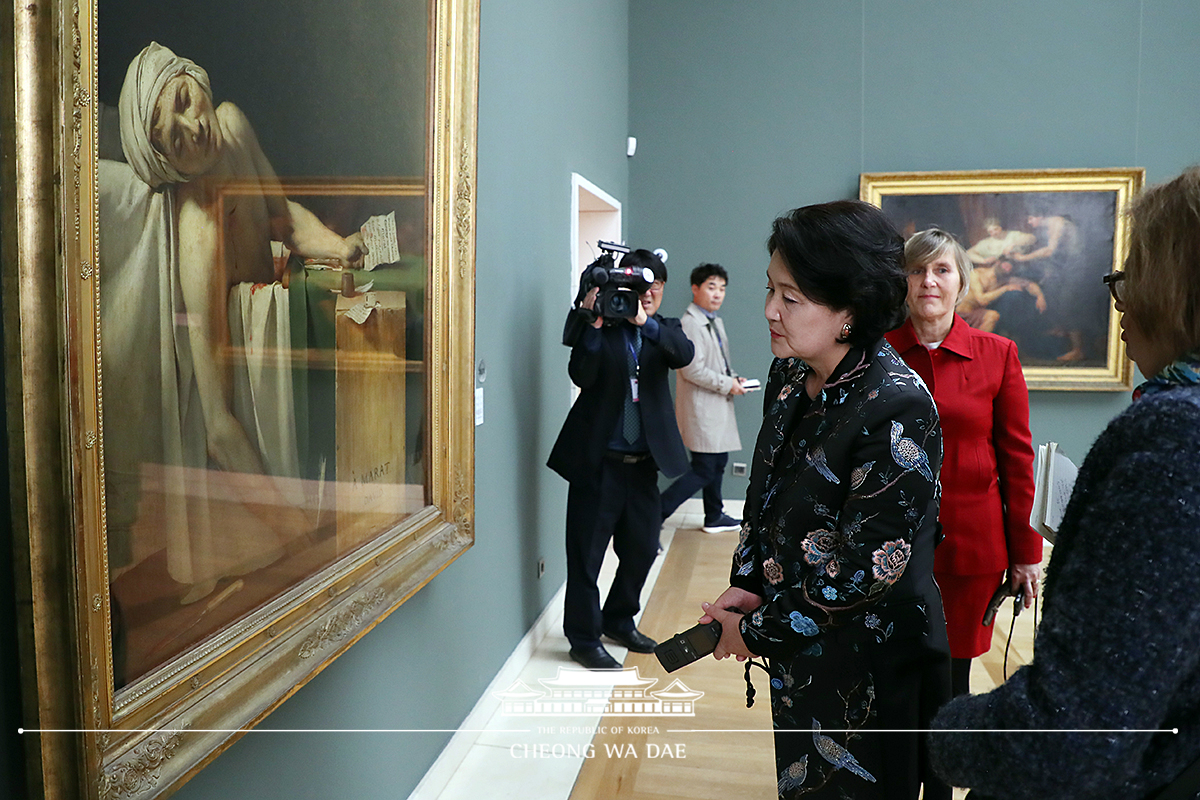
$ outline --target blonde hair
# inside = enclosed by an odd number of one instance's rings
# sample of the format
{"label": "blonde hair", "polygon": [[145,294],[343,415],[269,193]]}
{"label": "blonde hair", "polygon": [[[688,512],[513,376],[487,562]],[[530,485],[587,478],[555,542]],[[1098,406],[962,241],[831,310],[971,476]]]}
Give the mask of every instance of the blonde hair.
{"label": "blonde hair", "polygon": [[966,297],[970,288],[970,279],[973,266],[964,248],[950,233],[938,228],[931,228],[915,234],[908,239],[905,245],[905,259],[906,269],[916,267],[922,268],[932,261],[949,254],[956,267],[960,278],[960,286],[956,300],[956,305]]}
{"label": "blonde hair", "polygon": [[1193,166],[1171,181],[1148,189],[1131,203],[1127,213],[1131,221],[1129,254],[1125,267],[1125,286],[1121,287],[1124,310],[1147,337],[1169,343],[1174,357],[1200,345],[1200,167]]}

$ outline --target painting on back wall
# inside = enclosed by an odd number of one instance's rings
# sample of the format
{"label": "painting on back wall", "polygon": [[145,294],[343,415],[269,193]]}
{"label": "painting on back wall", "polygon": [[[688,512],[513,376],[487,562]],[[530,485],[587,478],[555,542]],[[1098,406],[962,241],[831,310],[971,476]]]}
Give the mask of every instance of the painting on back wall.
{"label": "painting on back wall", "polygon": [[1130,387],[1131,370],[1119,333],[1118,316],[1102,277],[1124,264],[1128,228],[1122,211],[1145,179],[1141,169],[1005,171],[902,173],[864,173],[860,179],[860,198],[881,207],[905,237],[934,226],[953,234],[967,251],[973,266],[970,291],[956,310],[970,325],[1015,340],[1030,389],[1123,390]]}

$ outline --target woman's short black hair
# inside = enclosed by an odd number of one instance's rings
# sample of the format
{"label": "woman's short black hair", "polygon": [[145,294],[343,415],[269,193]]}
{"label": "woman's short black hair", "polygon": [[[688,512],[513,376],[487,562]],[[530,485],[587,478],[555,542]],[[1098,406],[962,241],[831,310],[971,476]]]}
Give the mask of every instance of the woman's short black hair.
{"label": "woman's short black hair", "polygon": [[838,311],[850,311],[852,318],[850,342],[855,347],[872,347],[882,335],[903,322],[907,285],[904,269],[904,239],[879,208],[861,201],[844,200],[798,208],[776,219],[767,246],[770,253],[780,255],[797,286],[809,299]]}
{"label": "woman's short black hair", "polygon": [[702,263],[693,269],[690,276],[690,283],[694,286],[700,286],[711,277],[715,276],[728,283],[728,274],[724,267],[719,264],[711,263]]}
{"label": "woman's short black hair", "polygon": [[650,250],[642,249],[637,249],[631,251],[623,256],[619,263],[620,267],[642,268],[647,267],[651,269],[656,279],[667,283],[667,269],[660,257]]}

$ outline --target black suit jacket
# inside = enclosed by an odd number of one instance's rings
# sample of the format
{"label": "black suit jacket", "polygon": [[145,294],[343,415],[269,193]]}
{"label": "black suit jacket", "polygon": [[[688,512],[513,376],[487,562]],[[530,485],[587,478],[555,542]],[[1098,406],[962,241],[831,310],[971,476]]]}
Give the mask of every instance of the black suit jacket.
{"label": "black suit jacket", "polygon": [[[623,406],[628,377],[626,353],[625,323],[600,328],[601,344],[599,351],[589,352],[581,340],[572,349],[569,364],[569,376],[582,392],[569,412],[548,460],[548,466],[570,482],[583,482],[596,477]],[[694,354],[694,345],[684,334],[679,319],[654,315],[659,327],[658,342],[643,336],[639,359],[639,404],[641,409],[643,430],[656,465],[669,478],[686,472],[688,460],[676,423],[668,382],[668,370],[688,365]]]}

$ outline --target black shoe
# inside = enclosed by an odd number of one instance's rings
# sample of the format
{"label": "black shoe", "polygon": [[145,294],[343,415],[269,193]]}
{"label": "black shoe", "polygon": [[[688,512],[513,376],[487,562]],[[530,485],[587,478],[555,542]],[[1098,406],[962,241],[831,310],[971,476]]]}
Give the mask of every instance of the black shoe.
{"label": "black shoe", "polygon": [[642,653],[649,653],[653,652],[658,643],[633,627],[627,632],[605,629],[603,634],[633,652]]}
{"label": "black shoe", "polygon": [[590,648],[571,648],[569,652],[570,658],[590,670],[615,669],[621,669],[620,665],[601,644]]}
{"label": "black shoe", "polygon": [[723,513],[719,518],[711,522],[706,522],[702,528],[703,532],[708,533],[715,533],[739,530],[741,526],[741,520],[733,518]]}

